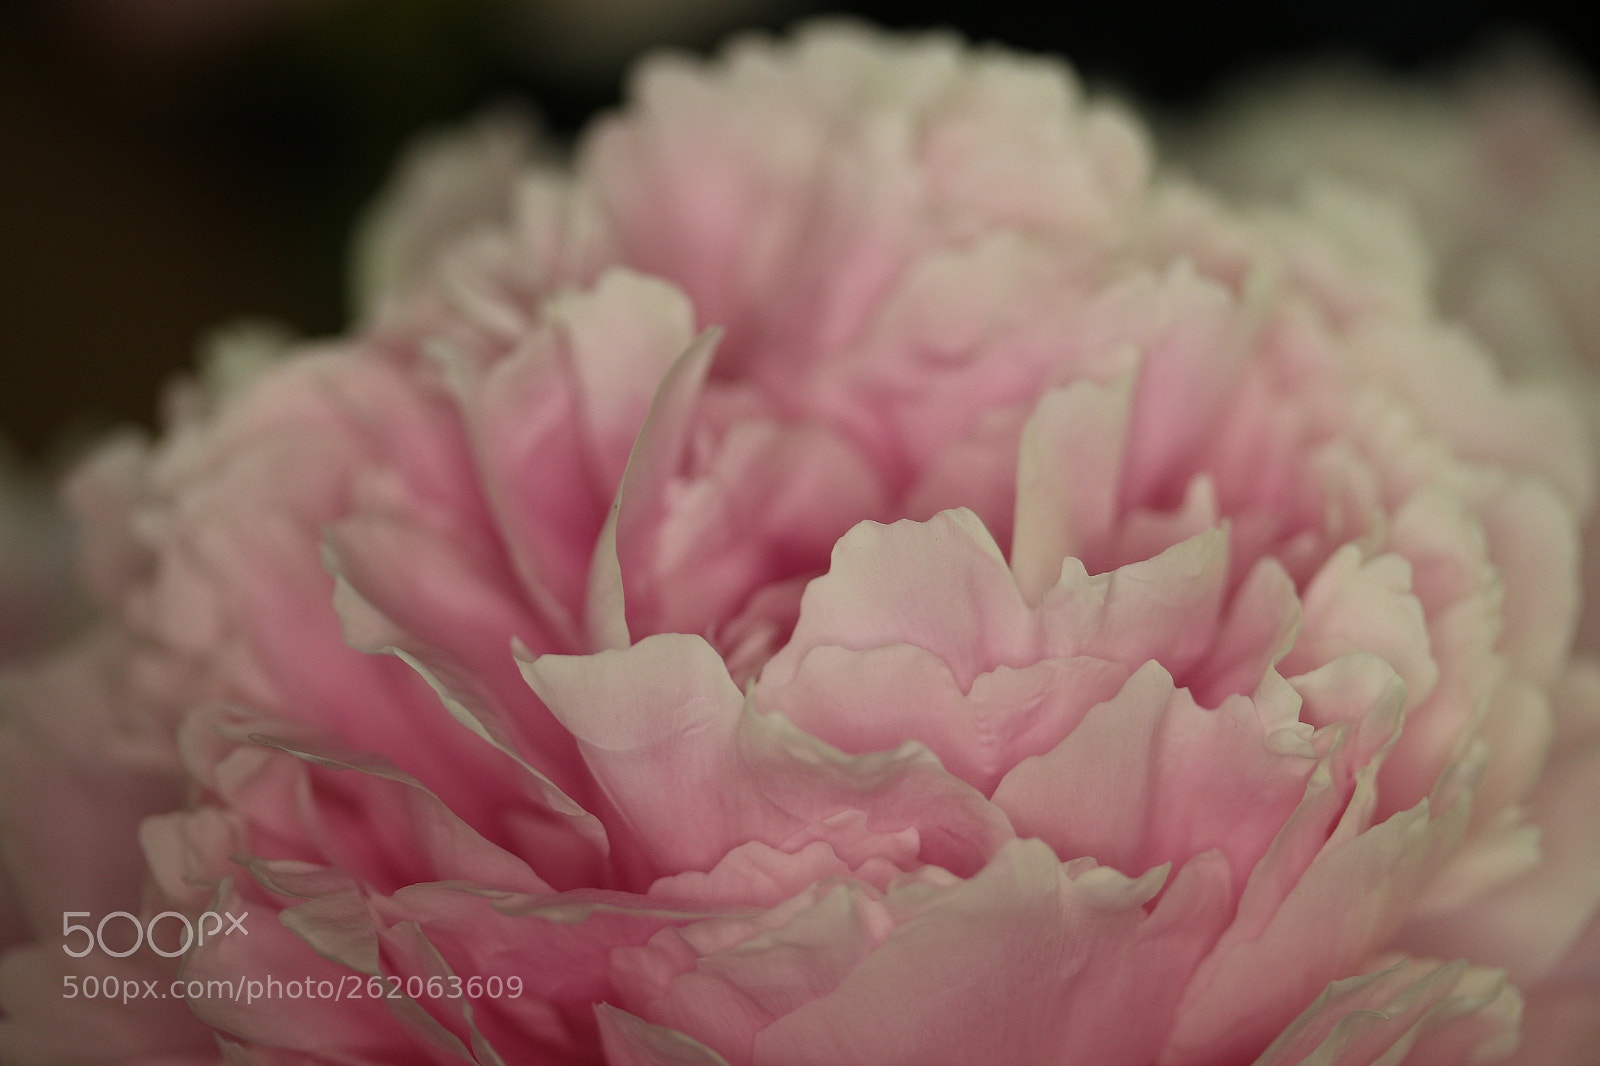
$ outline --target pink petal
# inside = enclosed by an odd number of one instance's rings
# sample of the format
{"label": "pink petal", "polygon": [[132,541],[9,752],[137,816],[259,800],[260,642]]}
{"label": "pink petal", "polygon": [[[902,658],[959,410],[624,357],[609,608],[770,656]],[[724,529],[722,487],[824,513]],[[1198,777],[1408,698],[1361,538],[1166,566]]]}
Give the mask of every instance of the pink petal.
{"label": "pink petal", "polygon": [[1225,854],[1236,882],[1242,885],[1303,793],[1315,760],[1290,748],[1264,723],[1293,716],[1294,707],[1259,710],[1247,696],[1232,696],[1213,711],[1199,707],[1187,690],[1175,688],[1170,674],[1152,660],[1134,674],[1115,696],[1092,708],[1062,741],[1046,753],[1022,760],[1000,781],[992,800],[1009,815],[1019,835],[1043,838],[1063,860],[1084,855],[1131,874],[1168,862],[1178,868],[1198,854],[1215,849]]}
{"label": "pink petal", "polygon": [[634,600],[647,599],[653,590],[629,588],[629,575],[649,575],[656,531],[666,504],[667,488],[680,466],[687,446],[692,419],[720,334],[709,330],[679,355],[658,387],[619,484],[611,511],[595,547],[589,575],[585,619],[593,647],[619,648],[628,646],[631,622],[630,612],[646,609],[652,604],[634,604]]}
{"label": "pink petal", "polygon": [[1035,604],[1060,577],[1062,561],[1068,558],[1102,558],[1117,515],[1124,454],[1132,403],[1132,376],[1106,387],[1085,381],[1044,394],[1024,430],[1017,472],[1017,512],[1011,548],[1011,565],[1026,601]]}
{"label": "pink petal", "polygon": [[[472,691],[502,722],[515,723],[514,744],[542,772],[564,788],[582,793],[577,756],[570,738],[522,684],[511,650],[514,639],[540,649],[564,646],[512,593],[514,579],[478,562],[459,549],[449,530],[431,530],[420,516],[358,513],[329,530],[327,563],[336,580],[332,598],[347,643],[366,653],[396,650],[427,666],[433,676],[464,679]],[[439,746],[479,750],[444,717],[435,714],[432,723],[420,722],[413,730],[426,736],[430,757],[419,764],[436,764]],[[369,744],[396,726],[354,734],[350,744]],[[436,702],[421,693],[407,701],[428,710],[436,709]],[[384,670],[398,666],[384,656],[373,661]],[[468,765],[469,757],[453,762]]]}
{"label": "pink petal", "polygon": [[1394,935],[1429,878],[1458,845],[1469,813],[1466,798],[1458,798],[1434,815],[1425,803],[1367,829],[1375,802],[1373,745],[1392,733],[1399,708],[1399,689],[1386,669],[1372,676],[1366,719],[1359,731],[1338,732],[1317,773],[1309,780],[1305,798],[1251,874],[1233,923],[1189,987],[1164,1063],[1210,1062],[1266,1044],[1325,984],[1346,974]]}
{"label": "pink petal", "polygon": [[661,631],[715,633],[724,625],[738,626],[742,608],[763,590],[788,579],[809,577],[825,569],[831,548],[841,535],[864,516],[883,515],[887,509],[878,476],[852,448],[818,425],[786,426],[756,411],[737,417],[714,443],[699,440],[694,464],[671,485],[649,557],[638,559],[641,569],[627,575],[629,587],[640,591],[633,629],[641,633]]}
{"label": "pink petal", "polygon": [[[232,995],[207,995],[190,999],[190,1006],[202,1021],[242,1040],[311,1054],[334,1048],[376,1058],[403,1052],[414,1042],[387,1009],[384,1001],[366,996],[338,998],[288,998],[281,985],[291,979],[326,981],[335,989],[363,981],[376,967],[354,972],[344,964],[313,950],[307,942],[257,907],[246,906],[237,895],[220,894],[213,909],[241,916],[249,933],[213,938],[185,955],[181,978],[202,983],[196,987],[232,990]],[[276,996],[266,995],[267,978],[276,978],[281,986]]]}
{"label": "pink petal", "polygon": [[682,1033],[646,1022],[609,1004],[601,1003],[595,1009],[607,1063],[613,1066],[728,1066],[727,1061],[715,1052]]}
{"label": "pink petal", "polygon": [[1046,592],[1039,609],[1050,652],[1056,655],[1091,655],[1135,667],[1156,658],[1177,677],[1184,677],[1197,666],[1213,641],[1227,580],[1228,536],[1226,529],[1212,529],[1176,544],[1157,555],[1091,578],[1075,559],[1064,562],[1057,583]]}
{"label": "pink petal", "polygon": [[1441,1063],[1486,1061],[1515,1047],[1520,999],[1498,971],[1457,962],[1445,964],[1402,958],[1389,961],[1383,968],[1334,982],[1291,1024],[1255,1062],[1259,1066],[1359,1066],[1402,1059]]}
{"label": "pink petal", "polygon": [[1507,968],[1515,981],[1529,986],[1554,970],[1600,907],[1600,850],[1595,847],[1595,823],[1590,813],[1600,806],[1600,675],[1590,663],[1573,669],[1555,693],[1557,730],[1544,774],[1532,796],[1532,820],[1539,830],[1540,865],[1491,894],[1440,914],[1421,915],[1401,940],[1408,950],[1441,950]]}
{"label": "pink petal", "polygon": [[891,750],[910,738],[928,746],[947,770],[987,795],[1019,759],[1046,749],[1074,728],[1088,707],[1113,695],[1127,677],[1128,667],[1089,656],[1045,660],[1022,668],[1000,667],[975,677],[968,692],[962,692],[943,660],[911,644],[888,644],[859,651],[823,645],[807,651],[793,680],[780,686],[763,682],[754,692],[759,709],[779,712],[810,733],[843,750],[858,753]]}
{"label": "pink petal", "polygon": [[[801,909],[730,940],[696,940],[696,925],[669,936],[690,950],[642,1014],[705,1041],[736,1063],[1015,1062],[1147,1062],[1157,1052],[1186,974],[1210,944],[1226,912],[1226,874],[1219,862],[1204,859],[1178,876],[1157,906],[1145,906],[1161,882],[1160,872],[1135,881],[1089,863],[1062,867],[1042,845],[1018,841],[1002,850],[991,865],[969,881],[907,879],[883,897],[839,887],[811,897]],[[668,951],[668,940],[658,937],[649,950]]]}
{"label": "pink petal", "polygon": [[1432,655],[1427,622],[1420,602],[1411,593],[1411,571],[1406,559],[1392,554],[1364,560],[1356,545],[1347,545],[1337,550],[1316,574],[1302,596],[1302,624],[1298,638],[1279,666],[1286,675],[1305,673],[1352,651],[1371,652],[1395,668],[1406,685],[1407,706],[1414,707],[1427,700],[1438,680],[1439,669]]}
{"label": "pink petal", "polygon": [[853,529],[836,544],[829,573],[808,586],[791,642],[770,661],[762,675],[763,686],[791,681],[806,650],[824,644],[857,650],[900,642],[928,650],[945,663],[964,692],[978,675],[999,665],[1024,666],[1038,659],[1043,649],[1043,631],[1022,599],[998,546],[975,514],[965,510],[943,512],[924,523],[901,522],[886,526],[866,521]]}
{"label": "pink petal", "polygon": [[702,638],[663,633],[627,649],[580,657],[546,656],[523,664],[527,680],[578,739],[584,756],[615,811],[607,826],[628,831],[632,846],[656,874],[710,869],[735,846],[754,840],[780,847],[803,832],[828,841],[830,818],[859,810],[875,834],[915,828],[921,839],[920,858],[960,872],[977,868],[1010,833],[1003,816],[968,786],[945,773],[927,751],[912,743],[879,755],[847,756],[802,732],[780,717],[751,711],[716,653]]}

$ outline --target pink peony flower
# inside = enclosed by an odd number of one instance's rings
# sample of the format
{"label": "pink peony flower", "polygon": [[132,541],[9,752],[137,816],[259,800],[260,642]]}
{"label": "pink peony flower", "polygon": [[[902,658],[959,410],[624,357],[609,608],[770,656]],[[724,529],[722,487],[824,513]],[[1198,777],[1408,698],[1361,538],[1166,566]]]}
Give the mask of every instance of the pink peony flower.
{"label": "pink peony flower", "polygon": [[[786,44],[745,39],[714,64],[662,58],[644,68],[628,109],[589,131],[570,168],[504,168],[501,126],[419,157],[373,224],[368,321],[349,337],[264,358],[237,340],[211,381],[180,396],[164,441],[112,443],[72,483],[103,623],[73,649],[4,679],[7,865],[34,937],[0,961],[6,1061],[814,1063],[1463,1063],[1514,1051],[1522,988],[1580,988],[1600,874],[1588,827],[1600,803],[1600,672],[1571,658],[1579,523],[1593,479],[1578,419],[1553,392],[1506,384],[1470,338],[1437,320],[1402,222],[1356,197],[1330,194],[1294,211],[1230,214],[1197,189],[1153,177],[1144,135],[1126,115],[1084,98],[1060,66],[946,40],[823,25]],[[1584,1049],[1582,990],[1530,1021],[1528,1046],[1553,1062]]]}

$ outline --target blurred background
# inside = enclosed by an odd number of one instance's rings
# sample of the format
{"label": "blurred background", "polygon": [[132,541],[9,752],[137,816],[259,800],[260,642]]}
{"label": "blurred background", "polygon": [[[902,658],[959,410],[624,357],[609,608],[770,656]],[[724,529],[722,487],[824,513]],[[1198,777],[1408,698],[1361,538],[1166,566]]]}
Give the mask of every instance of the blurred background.
{"label": "blurred background", "polygon": [[1162,109],[1196,108],[1249,70],[1333,54],[1355,57],[1384,70],[1410,73],[1459,62],[1510,36],[1530,36],[1593,82],[1600,57],[1592,17],[1578,5],[1356,0],[1059,4],[1044,8],[973,0],[828,6],[809,0],[0,0],[0,445],[32,464],[57,460],[113,423],[153,420],[161,383],[190,365],[205,332],[242,316],[278,319],[300,334],[332,333],[344,324],[344,248],[350,225],[410,135],[508,98],[526,101],[556,138],[567,138],[595,111],[618,101],[622,73],[641,50],[667,43],[704,50],[738,26],[778,27],[828,10],[898,27],[951,26],[970,36],[1064,55],[1090,80]]}

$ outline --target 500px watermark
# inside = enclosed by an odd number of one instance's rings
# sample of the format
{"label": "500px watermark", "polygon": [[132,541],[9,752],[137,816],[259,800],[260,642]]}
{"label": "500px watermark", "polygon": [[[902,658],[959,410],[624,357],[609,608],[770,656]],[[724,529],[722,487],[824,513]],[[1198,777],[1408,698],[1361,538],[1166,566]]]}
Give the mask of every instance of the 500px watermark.
{"label": "500px watermark", "polygon": [[[167,958],[174,958],[186,953],[192,946],[237,933],[248,936],[244,921],[249,912],[240,913],[205,911],[194,923],[183,913],[169,910],[160,913],[144,922],[128,911],[113,911],[102,916],[94,926],[76,923],[73,919],[93,917],[88,911],[63,912],[63,952],[75,958],[83,958],[96,949],[108,956],[119,958],[131,955],[147,942],[153,952]],[[106,938],[107,924],[118,918],[132,929],[132,944],[127,944],[120,936],[113,941],[118,947],[109,946]],[[181,936],[181,943],[170,950],[157,942],[157,926],[166,921],[174,940]],[[82,933],[81,947],[77,948],[68,940]]]}
{"label": "500px watermark", "polygon": [[443,999],[495,999],[520,997],[525,987],[521,976],[412,976],[345,974],[340,980],[320,979],[309,976],[284,980],[274,976],[200,979],[146,980],[93,975],[68,975],[63,977],[63,999],[103,999],[128,1003],[141,1000],[180,999],[227,999],[247,1004],[269,1000]]}

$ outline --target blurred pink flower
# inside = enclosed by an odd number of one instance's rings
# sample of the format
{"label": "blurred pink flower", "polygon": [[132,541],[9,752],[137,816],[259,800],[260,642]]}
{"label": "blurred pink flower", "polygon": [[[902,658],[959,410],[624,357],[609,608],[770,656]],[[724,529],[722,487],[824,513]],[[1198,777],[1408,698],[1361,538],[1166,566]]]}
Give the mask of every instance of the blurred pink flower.
{"label": "blurred pink flower", "polygon": [[1574,364],[1600,365],[1600,313],[1591,296],[1600,281],[1600,257],[1590,236],[1600,224],[1600,112],[1582,81],[1533,49],[1510,49],[1445,81],[1401,80],[1346,68],[1315,68],[1238,92],[1175,145],[1180,158],[1210,183],[1253,198],[1284,196],[1310,180],[1332,176],[1399,197],[1415,212],[1436,264],[1432,281],[1445,312],[1466,322],[1517,373],[1543,373]]}
{"label": "blurred pink flower", "polygon": [[[1289,198],[1308,183],[1337,179],[1395,199],[1414,214],[1431,257],[1421,266],[1443,312],[1472,330],[1513,378],[1555,381],[1578,398],[1598,451],[1600,446],[1600,241],[1600,111],[1589,85],[1538,49],[1524,44],[1438,80],[1386,78],[1354,68],[1311,68],[1243,88],[1197,123],[1173,136],[1174,157],[1215,187],[1249,199]],[[1588,596],[1578,643],[1589,652],[1600,648],[1600,596]],[[1589,588],[1600,587],[1600,522],[1586,531],[1585,568]]]}
{"label": "blurred pink flower", "polygon": [[[497,124],[417,157],[369,228],[368,319],[351,337],[267,358],[236,340],[209,383],[179,397],[166,440],[115,442],[75,478],[88,571],[107,620],[59,659],[6,677],[7,862],[35,938],[0,962],[7,1061],[818,1063],[1469,1062],[1516,1046],[1521,988],[1568,979],[1600,896],[1600,861],[1586,838],[1600,802],[1599,673],[1570,659],[1580,518],[1593,477],[1578,420],[1553,393],[1506,385],[1472,341],[1436,321],[1404,224],[1365,200],[1329,192],[1295,210],[1233,215],[1187,185],[1153,180],[1143,132],[1043,60],[824,25],[785,44],[745,39],[711,65],[664,58],[643,68],[628,109],[589,131],[570,169],[502,166],[509,132]],[[64,954],[61,914],[247,914],[249,931],[175,952]],[[1585,1020],[1572,1008],[1543,1017],[1533,1046],[1571,1055]],[[188,997],[63,998],[92,974]]]}
{"label": "blurred pink flower", "polygon": [[45,490],[45,480],[16,461],[0,445],[0,662],[30,653],[60,640],[78,618],[80,606],[71,575],[72,542],[67,517]]}

